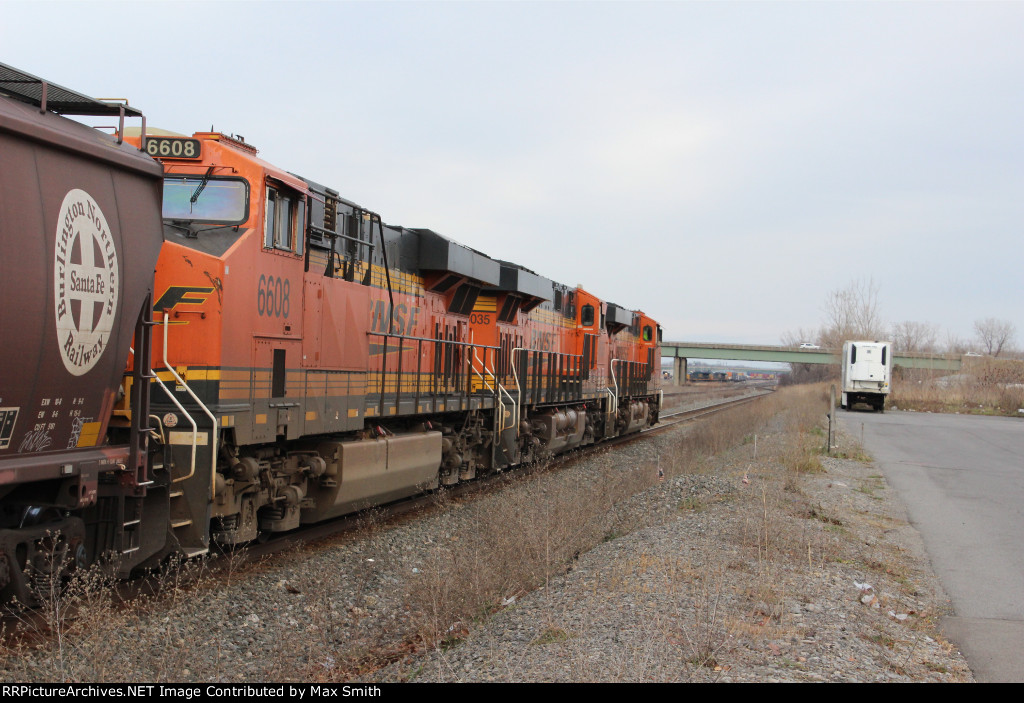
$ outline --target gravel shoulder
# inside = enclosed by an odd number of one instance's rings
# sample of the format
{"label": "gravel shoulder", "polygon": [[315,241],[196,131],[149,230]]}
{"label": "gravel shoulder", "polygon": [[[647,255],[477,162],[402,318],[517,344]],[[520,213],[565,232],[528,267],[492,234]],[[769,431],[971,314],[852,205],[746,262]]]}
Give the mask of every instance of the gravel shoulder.
{"label": "gravel shoulder", "polygon": [[[679,475],[634,498],[628,508],[653,523],[603,544],[582,556],[567,575],[513,603],[454,646],[401,662],[380,673],[385,680],[467,681],[647,681],[796,682],[974,681],[965,659],[938,631],[938,617],[948,611],[948,601],[930,568],[919,534],[908,524],[903,505],[848,436],[840,438],[839,454],[861,456],[857,459],[822,457],[823,471],[781,480],[771,458],[754,460],[752,445],[742,446],[717,458],[703,473]],[[763,437],[762,453],[771,456],[770,445],[783,437]]]}
{"label": "gravel shoulder", "polygon": [[[372,511],[362,532],[253,564],[236,555],[237,567],[184,588],[170,575],[161,601],[128,607],[108,602],[93,591],[81,616],[57,622],[62,637],[45,645],[31,638],[0,651],[0,681],[144,681],[148,682],[377,681],[974,681],[964,659],[939,631],[938,618],[950,609],[917,535],[895,494],[850,437],[840,436],[839,457],[820,457],[820,464],[798,472],[786,464],[800,438],[781,425],[711,458],[677,463],[671,453],[692,429],[683,426],[463,502],[442,499],[426,515],[386,524]],[[550,568],[532,577],[538,588],[509,587],[470,618],[440,606],[458,601],[493,572],[490,552],[503,534],[510,549],[539,544]],[[537,526],[537,505],[550,517],[572,511],[572,501],[600,504],[612,491],[608,482],[625,475],[644,478],[638,493],[599,511],[601,519],[548,532],[520,539]],[[511,563],[529,563],[526,555],[508,554]],[[575,548],[595,536],[593,548]]]}

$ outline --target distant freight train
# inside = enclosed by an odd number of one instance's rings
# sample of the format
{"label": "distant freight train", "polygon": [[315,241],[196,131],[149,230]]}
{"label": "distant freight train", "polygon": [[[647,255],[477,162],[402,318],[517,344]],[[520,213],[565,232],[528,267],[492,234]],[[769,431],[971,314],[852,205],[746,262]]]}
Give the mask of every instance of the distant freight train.
{"label": "distant freight train", "polygon": [[[65,568],[108,558],[120,574],[156,564],[172,553],[200,555],[214,542],[231,545],[633,432],[657,422],[661,403],[655,365],[661,329],[648,315],[604,301],[582,288],[556,283],[512,262],[498,261],[429,230],[387,226],[379,215],[341,197],[338,192],[260,160],[253,145],[219,132],[141,134],[122,144],[123,118],[140,114],[127,106],[103,104],[0,64],[0,146],[6,160],[0,174],[0,241],[9,253],[0,263],[0,595],[30,601],[33,583]],[[111,138],[53,113],[121,115],[118,137]]]}
{"label": "distant freight train", "polygon": [[743,382],[753,377],[747,373],[736,371],[715,371],[704,369],[697,369],[687,373],[687,380],[693,382]]}

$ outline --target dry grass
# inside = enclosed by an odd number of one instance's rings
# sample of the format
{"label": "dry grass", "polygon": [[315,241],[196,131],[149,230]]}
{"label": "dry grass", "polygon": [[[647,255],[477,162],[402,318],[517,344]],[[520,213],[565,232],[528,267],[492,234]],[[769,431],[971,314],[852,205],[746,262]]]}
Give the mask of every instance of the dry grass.
{"label": "dry grass", "polygon": [[889,407],[925,412],[964,413],[975,414],[1019,416],[1024,408],[1024,361],[984,358],[968,360],[960,374],[953,376],[941,376],[933,372],[907,368],[894,381],[888,401]]}
{"label": "dry grass", "polygon": [[[187,680],[196,657],[186,636],[181,633],[182,622],[169,617],[153,621],[142,639],[126,642],[125,633],[136,628],[141,619],[149,618],[153,609],[172,611],[210,579],[205,560],[169,563],[150,583],[151,590],[127,600],[122,598],[118,584],[109,571],[96,567],[37,580],[33,588],[40,607],[30,611],[15,603],[4,606],[3,613],[7,625],[0,640],[0,671],[22,671],[21,679],[30,672],[33,680],[57,681],[65,683]],[[146,651],[160,652],[158,657],[146,657]]]}
{"label": "dry grass", "polygon": [[[692,497],[674,501],[671,517],[687,535],[679,553],[668,557],[638,549],[587,561],[585,575],[565,582],[552,595],[531,600],[523,614],[510,613],[500,628],[536,625],[533,645],[554,648],[565,681],[713,681],[730,674],[734,667],[764,666],[769,659],[773,671],[791,670],[796,681],[803,675],[834,674],[800,655],[800,649],[824,652],[808,613],[837,612],[852,636],[873,643],[865,657],[888,671],[918,679],[945,672],[944,665],[927,658],[925,641],[935,642],[934,612],[922,610],[914,573],[901,549],[885,541],[901,524],[872,510],[885,485],[867,468],[841,488],[823,489],[824,420],[829,404],[825,386],[790,388],[756,405],[734,409],[727,418],[711,420],[660,451],[661,465],[669,478],[682,473],[727,475],[742,480],[742,488],[723,500]],[[613,599],[627,604],[613,644],[608,643],[606,620],[590,624],[588,612]],[[868,578],[877,586],[879,608],[862,605],[852,582]],[[508,680],[529,680],[531,654],[520,651],[511,658],[518,663]],[[616,525],[616,538],[634,528],[656,525],[661,518],[652,515],[645,524]],[[461,680],[463,669],[436,669],[439,680]],[[840,452],[867,459],[846,437]],[[582,525],[593,519],[584,504],[573,511]],[[852,664],[856,676],[871,675],[872,665]],[[548,656],[540,668],[546,673],[560,669]],[[824,647],[843,646],[839,639],[824,639]],[[642,471],[632,487],[644,487]],[[571,587],[571,606],[561,593]],[[447,666],[457,656],[449,651],[444,660]],[[557,573],[559,563],[544,562]],[[890,610],[908,618],[898,622]],[[958,666],[956,676],[970,675]],[[725,449],[727,458],[714,457]]]}
{"label": "dry grass", "polygon": [[450,633],[487,617],[505,601],[548,583],[551,577],[563,573],[575,558],[612,534],[612,506],[619,500],[649,485],[648,470],[633,468],[618,472],[609,469],[585,480],[575,473],[528,479],[514,490],[486,497],[487,505],[478,512],[487,518],[478,523],[474,531],[459,535],[457,540],[435,543],[431,548],[417,578],[411,582],[407,598],[408,607],[423,641],[434,647],[443,643]]}
{"label": "dry grass", "polygon": [[[563,574],[578,555],[644,525],[614,519],[616,505],[655,484],[657,472],[650,466],[621,467],[606,462],[598,475],[581,478],[581,473],[550,475],[494,497],[481,513],[487,516],[472,534],[460,535],[458,542],[437,545],[408,592],[407,605],[426,644],[441,646],[450,632],[473,626],[500,608],[502,601],[547,584],[553,576]],[[811,431],[824,419],[827,408],[827,394],[822,386],[789,388],[751,404],[743,405],[703,421],[697,431],[689,431],[658,457],[658,465],[669,478],[683,473],[714,471],[712,457],[728,448],[746,444],[753,453],[756,433],[781,416],[788,432],[798,437],[780,454],[784,473],[796,475],[822,469],[815,453],[824,441]],[[728,634],[718,609],[722,591],[716,570],[683,580],[698,587],[685,637],[686,660],[709,666]],[[796,545],[780,534],[786,529],[777,517],[779,501],[774,484],[764,483],[759,510],[751,525],[752,544],[758,555],[757,574],[770,573],[770,565],[781,552],[797,554],[806,563],[809,550],[818,551],[801,534]],[[698,498],[688,498],[679,503],[678,510],[699,512],[707,506]]]}

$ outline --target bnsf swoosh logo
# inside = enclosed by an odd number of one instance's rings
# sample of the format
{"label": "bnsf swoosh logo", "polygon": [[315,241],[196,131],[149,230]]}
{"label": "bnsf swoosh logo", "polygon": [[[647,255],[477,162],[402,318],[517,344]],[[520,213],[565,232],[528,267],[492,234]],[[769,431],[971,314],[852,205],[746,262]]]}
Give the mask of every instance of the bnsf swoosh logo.
{"label": "bnsf swoosh logo", "polygon": [[169,312],[179,305],[202,305],[216,288],[212,287],[190,286],[170,286],[160,297],[154,305],[154,313]]}

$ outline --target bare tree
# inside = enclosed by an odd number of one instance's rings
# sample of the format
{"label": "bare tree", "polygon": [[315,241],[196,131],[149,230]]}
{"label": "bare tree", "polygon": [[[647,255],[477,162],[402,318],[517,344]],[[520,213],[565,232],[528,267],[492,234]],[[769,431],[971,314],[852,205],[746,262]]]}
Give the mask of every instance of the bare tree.
{"label": "bare tree", "polygon": [[867,281],[860,279],[852,282],[845,288],[832,291],[827,298],[824,311],[826,316],[825,324],[820,336],[822,346],[839,349],[844,341],[852,339],[881,339],[885,337],[885,326],[881,317],[879,301],[879,286],[870,277]]}
{"label": "bare tree", "polygon": [[904,321],[892,325],[891,336],[892,342],[897,350],[912,352],[931,352],[937,349],[938,326],[933,324],[911,321]]}
{"label": "bare tree", "polygon": [[970,351],[970,343],[951,331],[947,331],[945,350],[947,353],[958,354],[963,354]]}
{"label": "bare tree", "polygon": [[988,355],[998,357],[1005,347],[1012,345],[1016,330],[1014,324],[1007,320],[999,320],[995,318],[985,318],[974,323],[974,327],[977,337]]}

